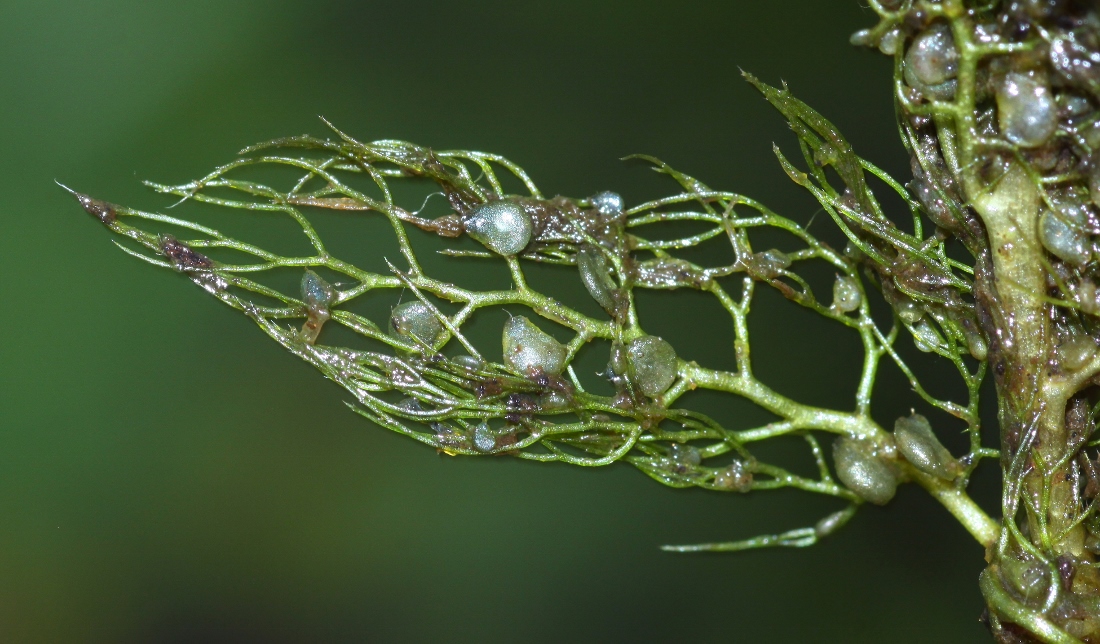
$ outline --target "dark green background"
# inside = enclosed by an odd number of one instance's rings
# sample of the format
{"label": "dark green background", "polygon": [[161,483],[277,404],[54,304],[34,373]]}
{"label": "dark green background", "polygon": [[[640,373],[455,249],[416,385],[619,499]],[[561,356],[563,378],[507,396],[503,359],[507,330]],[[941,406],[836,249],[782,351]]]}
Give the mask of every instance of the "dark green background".
{"label": "dark green background", "polygon": [[[795,150],[781,119],[738,77],[739,66],[773,83],[785,78],[797,94],[835,121],[863,154],[904,178],[906,165],[893,122],[886,57],[849,47],[847,34],[874,21],[857,1],[618,2],[154,2],[6,1],[0,8],[0,284],[5,328],[0,375],[0,642],[340,641],[517,641],[984,642],[976,577],[983,564],[981,549],[928,497],[909,485],[887,509],[868,508],[838,535],[810,550],[679,557],[656,550],[659,544],[731,539],[808,524],[838,506],[791,492],[742,496],[664,489],[627,465],[591,470],[497,459],[448,458],[366,423],[342,405],[349,397],[184,279],[125,257],[52,179],[116,202],[158,209],[170,203],[142,188],[140,178],[180,182],[199,176],[248,143],[286,134],[325,132],[315,117],[322,114],[361,139],[402,138],[437,147],[497,151],[524,165],[546,192],[580,196],[616,188],[632,203],[674,190],[654,174],[617,158],[636,151],[654,154],[720,188],[742,191],[805,223],[816,207],[786,179],[769,151],[772,139]],[[817,404],[850,407],[855,339],[764,297],[755,327],[761,375],[780,390]],[[728,323],[688,295],[645,300],[651,329],[677,337],[682,355],[703,360],[729,351]],[[885,424],[914,404],[906,386],[892,371],[881,382],[875,416]],[[731,428],[760,421],[747,406],[704,401]],[[984,503],[996,499],[996,475],[977,482]]]}

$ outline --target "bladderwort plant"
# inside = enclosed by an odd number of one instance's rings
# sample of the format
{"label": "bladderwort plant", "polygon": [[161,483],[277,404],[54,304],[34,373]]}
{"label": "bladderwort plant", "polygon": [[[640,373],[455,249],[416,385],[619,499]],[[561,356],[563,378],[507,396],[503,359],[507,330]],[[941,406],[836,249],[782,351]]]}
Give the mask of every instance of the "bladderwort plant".
{"label": "bladderwort plant", "polygon": [[[186,185],[148,185],[175,198],[290,219],[304,233],[311,249],[304,254],[281,254],[188,220],[119,206],[74,192],[81,205],[114,233],[126,253],[184,275],[215,298],[252,319],[270,337],[347,390],[355,399],[352,409],[375,423],[451,455],[498,455],[592,467],[626,461],[664,485],[740,493],[789,487],[837,498],[844,508],[800,529],[733,542],[665,547],[676,552],[735,551],[772,546],[807,547],[842,527],[864,503],[886,504],[904,482],[924,487],[986,550],[987,567],[978,580],[990,629],[999,642],[1100,642],[1100,464],[1095,454],[1100,392],[1100,156],[1100,9],[1085,0],[869,0],[880,21],[852,39],[894,58],[891,89],[913,176],[905,185],[857,155],[833,124],[787,90],[744,76],[787,119],[801,152],[794,160],[775,148],[779,163],[792,181],[811,193],[848,241],[836,249],[752,198],[713,188],[651,157],[638,157],[679,187],[667,198],[629,205],[611,191],[584,198],[547,197],[517,164],[490,153],[436,150],[400,141],[361,142],[333,127],[331,137],[294,136],[246,148],[239,158]],[[754,375],[748,319],[758,289],[774,289],[791,302],[852,330],[862,344],[862,365],[851,409],[821,409],[782,395]],[[731,371],[681,359],[672,344],[647,332],[634,304],[637,289],[693,289],[713,295],[729,317]],[[309,216],[321,208],[386,218],[400,249],[384,273],[371,273],[330,253]],[[965,423],[970,450],[952,455],[925,417],[914,412],[885,427],[872,418],[872,389],[882,368],[900,368],[920,401]],[[408,233],[412,227],[458,242],[466,235],[481,245],[443,251],[459,262],[486,257],[507,266],[511,287],[481,291],[426,274]],[[529,286],[524,268],[538,262],[571,266],[604,314],[590,316]],[[750,401],[778,419],[762,426],[744,428],[679,405],[685,392],[709,389]],[[958,371],[963,399],[941,399],[928,392],[898,350],[907,343]],[[970,477],[983,461],[999,465],[1003,476],[1002,519],[990,518],[967,494]],[[818,466],[810,477],[758,457],[761,442],[800,436]],[[578,353],[593,340],[607,343],[608,396],[586,389],[573,366]],[[463,331],[480,310],[505,307],[511,316],[501,330],[501,349],[475,346]],[[1001,439],[997,449],[980,443],[979,391],[988,372],[996,385]],[[453,212],[429,219],[400,197],[406,183],[434,184]],[[352,312],[352,301],[401,296],[386,320]],[[688,252],[707,244],[722,244],[727,260],[710,266]],[[768,229],[787,235],[786,250],[758,249],[752,242]],[[248,177],[272,167],[294,170],[296,179],[281,185]],[[360,336],[355,347],[325,343],[334,324]],[[816,264],[836,275],[830,288],[813,288],[806,275]],[[301,292],[283,292],[267,278],[291,273]],[[886,213],[882,190],[904,209]]]}

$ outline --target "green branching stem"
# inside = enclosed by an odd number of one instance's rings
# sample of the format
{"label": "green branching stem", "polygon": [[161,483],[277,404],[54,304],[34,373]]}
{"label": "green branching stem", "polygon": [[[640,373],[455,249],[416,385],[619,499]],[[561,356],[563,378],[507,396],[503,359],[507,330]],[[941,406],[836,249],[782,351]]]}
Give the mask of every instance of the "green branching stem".
{"label": "green branching stem", "polygon": [[[155,190],[188,201],[289,217],[302,231],[312,250],[302,255],[283,255],[184,219],[117,206],[74,193],[85,207],[124,241],[123,250],[154,265],[178,270],[227,305],[249,316],[272,338],[354,396],[353,410],[376,423],[452,455],[505,454],[524,459],[597,467],[625,460],[665,485],[742,492],[790,487],[838,499],[845,507],[809,527],[732,543],[670,547],[676,551],[737,550],[769,546],[806,547],[848,522],[866,498],[833,475],[817,435],[823,433],[857,442],[898,481],[914,481],[930,491],[983,546],[996,542],[996,525],[965,494],[969,474],[990,451],[978,441],[978,388],[985,370],[965,364],[976,340],[961,329],[959,319],[972,314],[959,295],[972,291],[970,268],[947,258],[937,237],[923,237],[917,207],[904,188],[873,165],[855,156],[827,121],[788,94],[749,78],[791,122],[810,170],[804,173],[779,154],[788,175],[814,195],[853,243],[842,253],[815,238],[802,225],[741,194],[717,191],[651,157],[638,157],[679,184],[679,194],[627,208],[607,206],[600,195],[589,199],[545,198],[521,168],[499,156],[463,151],[440,152],[398,141],[359,142],[336,130],[337,140],[297,136],[247,148],[240,158],[195,181],[178,186],[150,183]],[[816,408],[783,396],[754,375],[748,321],[758,287],[774,288],[790,301],[855,331],[865,353],[850,411]],[[697,289],[713,295],[730,317],[735,372],[674,358],[668,380],[656,388],[644,374],[660,366],[632,352],[648,339],[633,303],[635,289]],[[923,400],[965,421],[973,440],[965,472],[949,482],[914,470],[899,456],[891,434],[872,418],[872,390],[885,356],[902,371]],[[474,290],[427,275],[417,256],[408,226],[449,238],[464,236],[485,203],[515,203],[531,221],[531,239],[518,254],[503,257],[513,285],[502,290]],[[471,342],[462,329],[478,311],[494,307],[526,310],[542,323],[559,325],[573,335],[561,349],[563,364],[528,372]],[[317,208],[384,215],[394,233],[403,263],[387,259],[388,274],[371,273],[331,254],[306,213]],[[575,265],[582,250],[603,258],[580,268],[607,316],[594,318],[533,289],[523,272],[526,261]],[[936,399],[927,393],[895,348],[901,328],[911,332],[918,347],[956,363],[969,395],[964,403]],[[778,418],[760,428],[739,428],[679,405],[683,394],[703,388],[746,399]],[[402,291],[408,292],[437,331],[421,336],[350,311],[348,303]],[[608,374],[614,395],[592,394],[570,366],[583,345],[599,338],[613,345]],[[329,301],[281,291],[263,282],[266,273],[283,270],[326,270],[338,278]],[[430,219],[396,202],[392,181],[434,181],[454,212]],[[811,474],[756,458],[755,444],[784,436],[803,436],[817,466]],[[888,219],[863,176],[873,174],[908,203],[915,232],[905,234]],[[716,242],[729,245],[729,261],[705,267],[677,256],[678,251]],[[872,317],[868,286],[881,288],[895,309],[916,307],[921,315],[898,314],[883,327]],[[284,191],[241,175],[259,167],[289,167],[302,175]],[[362,348],[314,343],[321,324],[339,324],[364,339]],[[817,264],[838,276],[831,305],[816,293],[800,270]],[[788,234],[792,248],[755,252],[750,237],[765,227]],[[674,238],[649,236],[672,223],[699,227]],[[452,257],[500,257],[489,250],[448,249]],[[518,180],[527,194],[507,194],[499,172]],[[833,188],[823,171],[832,164],[846,185]],[[140,224],[172,227],[181,238],[152,233]],[[207,257],[206,252],[233,252],[233,262]],[[918,288],[921,280],[936,280],[937,290]],[[285,324],[289,320],[305,320],[302,331]],[[462,350],[456,355],[446,349],[453,341]]]}

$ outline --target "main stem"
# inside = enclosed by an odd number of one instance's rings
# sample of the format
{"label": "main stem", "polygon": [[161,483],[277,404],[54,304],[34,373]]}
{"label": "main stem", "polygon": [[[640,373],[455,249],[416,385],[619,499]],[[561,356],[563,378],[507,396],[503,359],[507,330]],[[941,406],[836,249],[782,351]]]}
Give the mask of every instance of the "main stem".
{"label": "main stem", "polygon": [[1045,204],[1037,174],[1020,153],[1000,140],[983,137],[978,121],[979,63],[991,53],[989,45],[975,42],[975,27],[961,0],[942,2],[942,14],[950,23],[959,55],[958,84],[954,101],[938,111],[935,118],[941,150],[972,208],[978,214],[988,237],[989,257],[979,258],[976,270],[976,303],[990,343],[989,360],[997,385],[1004,480],[1003,517],[998,547],[988,553],[989,566],[980,579],[982,591],[990,608],[990,618],[999,639],[1009,638],[1001,619],[1025,629],[1032,637],[1045,642],[1079,641],[1055,622],[1074,624],[1078,610],[1090,611],[1078,600],[1087,585],[1082,577],[1075,586],[1074,573],[1091,565],[1092,554],[1085,549],[1086,529],[1080,520],[1079,478],[1074,475],[1074,458],[1081,445],[1067,428],[1067,403],[1086,386],[1099,369],[1095,359],[1072,371],[1061,365],[1056,349],[1057,339],[1047,293],[1049,260],[1039,237],[1039,219]]}

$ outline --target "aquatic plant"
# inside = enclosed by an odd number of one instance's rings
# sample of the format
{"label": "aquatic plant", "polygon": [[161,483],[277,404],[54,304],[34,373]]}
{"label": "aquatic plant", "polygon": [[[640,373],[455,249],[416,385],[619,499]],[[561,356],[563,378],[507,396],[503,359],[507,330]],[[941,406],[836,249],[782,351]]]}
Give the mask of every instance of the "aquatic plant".
{"label": "aquatic plant", "polygon": [[[786,532],[721,543],[665,547],[677,553],[810,546],[843,526],[864,503],[886,504],[902,484],[913,483],[927,490],[986,549],[988,566],[979,579],[989,625],[998,641],[1100,641],[1100,471],[1095,452],[1100,369],[1096,244],[1100,223],[1100,22],[1096,6],[1071,0],[870,0],[879,22],[852,39],[894,58],[892,85],[902,142],[911,155],[913,179],[905,185],[857,154],[834,125],[787,90],[744,76],[787,121],[798,143],[798,164],[776,147],[779,164],[793,182],[810,193],[847,239],[845,248],[830,247],[797,222],[742,194],[710,187],[650,156],[636,156],[679,187],[668,197],[630,206],[610,190],[586,198],[546,197],[519,165],[490,153],[436,150],[400,141],[361,142],[331,126],[332,137],[294,136],[246,148],[239,158],[188,184],[150,186],[178,199],[290,218],[310,244],[305,253],[280,253],[183,218],[136,210],[73,192],[85,210],[122,239],[121,249],[153,265],[174,270],[253,321],[269,336],[353,395],[352,409],[375,423],[452,455],[496,455],[597,467],[625,460],[664,485],[740,493],[790,487],[835,498],[841,509]],[[784,396],[755,375],[748,320],[758,289],[773,289],[790,302],[851,330],[863,349],[851,409],[823,409]],[[737,366],[730,371],[682,358],[671,343],[646,331],[634,301],[637,289],[694,290],[712,295],[729,317],[730,336],[712,340]],[[400,255],[380,274],[331,254],[310,217],[317,208],[355,212],[389,221]],[[872,389],[882,368],[900,369],[921,405],[960,420],[970,441],[966,453],[951,454],[926,416],[916,413],[894,420],[890,432],[872,414]],[[409,228],[451,239],[454,261],[491,260],[507,267],[508,288],[475,289],[426,273]],[[577,267],[576,278],[603,312],[594,316],[532,288],[525,273],[532,262]],[[699,388],[749,400],[778,419],[758,427],[741,427],[682,405],[684,394]],[[906,343],[954,368],[965,395],[959,400],[930,394],[898,349]],[[967,495],[969,480],[984,460],[999,465],[1004,481],[999,523]],[[760,457],[759,444],[791,435],[803,440],[817,470],[809,474]],[[510,316],[500,330],[502,353],[475,345],[464,330],[480,311],[504,307]],[[1000,446],[982,446],[979,395],[987,371],[992,373],[999,404]],[[591,343],[605,351],[607,394],[587,386],[572,365]],[[433,185],[451,211],[429,219],[402,188],[408,183]],[[401,295],[385,321],[354,310],[354,303]],[[690,250],[717,243],[726,260],[707,264]],[[784,249],[756,247],[763,230],[787,236]],[[282,184],[249,173],[274,168],[298,173]],[[357,336],[355,343],[325,343],[334,324]],[[301,291],[288,293],[269,277],[293,272]],[[822,285],[813,275],[824,268],[831,277]]]}

